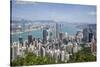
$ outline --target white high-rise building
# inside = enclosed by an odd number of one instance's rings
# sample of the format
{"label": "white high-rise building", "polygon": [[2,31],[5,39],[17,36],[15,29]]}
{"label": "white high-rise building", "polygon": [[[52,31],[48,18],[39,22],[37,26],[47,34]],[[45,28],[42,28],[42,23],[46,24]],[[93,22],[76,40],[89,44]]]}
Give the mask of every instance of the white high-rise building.
{"label": "white high-rise building", "polygon": [[67,51],[65,54],[65,61],[66,63],[69,59],[70,55]]}
{"label": "white high-rise building", "polygon": [[61,52],[61,61],[64,62],[65,58],[65,51],[63,49]]}
{"label": "white high-rise building", "polygon": [[17,53],[18,49],[16,42],[14,42],[11,47],[11,50],[12,54],[11,52],[12,56],[12,60],[13,60],[17,57]]}
{"label": "white high-rise building", "polygon": [[78,46],[76,42],[74,42],[73,49],[73,53],[77,53],[78,51]]}
{"label": "white high-rise building", "polygon": [[67,46],[66,44],[66,49],[68,53],[72,54],[73,44],[70,42],[68,42]]}
{"label": "white high-rise building", "polygon": [[44,47],[42,47],[43,55],[44,58],[46,54],[46,51]]}

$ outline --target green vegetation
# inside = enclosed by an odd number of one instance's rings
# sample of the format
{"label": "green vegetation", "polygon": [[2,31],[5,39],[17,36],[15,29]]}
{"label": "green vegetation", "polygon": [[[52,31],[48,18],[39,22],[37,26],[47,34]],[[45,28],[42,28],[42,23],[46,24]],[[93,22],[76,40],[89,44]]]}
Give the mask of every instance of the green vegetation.
{"label": "green vegetation", "polygon": [[18,57],[14,60],[11,62],[11,66],[18,66],[31,65],[37,65],[50,64],[54,64],[55,63],[54,59],[50,58],[47,56],[43,57],[37,56],[32,53],[27,53],[25,57],[24,58],[22,57]]}
{"label": "green vegetation", "polygon": [[[51,58],[48,56],[43,57],[41,56],[37,56],[32,53],[26,52],[25,55],[25,57],[17,57],[15,60],[11,61],[11,66],[23,66],[34,65],[38,65],[51,64],[55,64],[56,62],[55,63],[55,58]],[[70,63],[81,62],[85,62],[96,61],[96,56],[92,55],[91,51],[89,47],[84,47],[83,43],[82,46],[83,49],[79,51],[76,53],[74,53],[74,54],[70,56],[70,60],[67,62]],[[64,63],[66,62],[61,62],[59,59],[57,63],[59,64],[60,63]]]}
{"label": "green vegetation", "polygon": [[71,63],[76,62],[85,62],[96,61],[96,56],[92,55],[92,54],[89,47],[83,47],[83,49],[79,51],[80,52],[73,54],[74,55],[70,56],[70,60],[68,62],[70,63],[73,62]]}

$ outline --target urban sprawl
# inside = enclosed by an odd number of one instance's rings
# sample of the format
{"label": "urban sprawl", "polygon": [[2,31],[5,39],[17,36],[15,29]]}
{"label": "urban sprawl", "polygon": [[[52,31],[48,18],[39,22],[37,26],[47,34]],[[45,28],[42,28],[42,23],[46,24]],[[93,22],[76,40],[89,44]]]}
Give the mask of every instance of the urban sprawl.
{"label": "urban sprawl", "polygon": [[[17,42],[12,42],[11,40],[11,61],[12,61],[18,57],[24,57],[26,51],[29,52],[33,53],[34,55],[43,57],[48,56],[53,59],[55,59],[55,62],[58,63],[59,61],[59,60],[63,62],[68,62],[70,60],[70,56],[71,56],[75,53],[76,53],[81,50],[82,50],[83,47],[80,45],[85,43],[86,44],[85,47],[89,47],[91,49],[91,53],[95,56],[96,56],[96,25],[94,24],[86,24],[88,25],[83,28],[82,27],[82,31],[77,31],[75,35],[71,35],[66,32],[62,32],[61,29],[62,25],[56,22],[52,24],[55,26],[54,27],[50,27],[50,25],[46,24],[42,25],[44,24],[35,25],[34,27],[34,24],[30,24],[30,26],[26,29],[24,29],[24,32],[28,32],[34,30],[41,29],[42,31],[42,38],[37,38],[31,35],[33,34],[29,33],[27,36],[27,37],[29,39],[25,40],[24,41],[22,36],[17,36],[19,37]],[[21,26],[16,27],[18,28],[13,28],[17,31],[16,33],[12,32],[12,29],[11,31],[11,35],[16,34],[21,34],[20,31],[21,33],[20,29],[21,31]]]}

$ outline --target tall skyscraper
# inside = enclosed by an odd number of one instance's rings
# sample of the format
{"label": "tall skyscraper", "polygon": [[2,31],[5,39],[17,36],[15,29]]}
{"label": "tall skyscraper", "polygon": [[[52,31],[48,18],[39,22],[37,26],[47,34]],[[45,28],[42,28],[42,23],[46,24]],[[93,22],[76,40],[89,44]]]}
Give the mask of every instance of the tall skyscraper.
{"label": "tall skyscraper", "polygon": [[11,55],[12,53],[12,57],[11,57],[13,61],[17,56],[18,47],[16,46],[18,46],[15,41],[11,47],[11,53],[12,51]]}
{"label": "tall skyscraper", "polygon": [[63,33],[59,33],[59,39],[62,40],[63,38]]}
{"label": "tall skyscraper", "polygon": [[32,35],[28,35],[28,47],[31,42],[32,44]]}
{"label": "tall skyscraper", "polygon": [[84,28],[83,31],[83,41],[88,42],[88,38],[89,38],[88,34],[89,32],[88,28]]}
{"label": "tall skyscraper", "polygon": [[22,47],[23,45],[23,38],[20,37],[19,40],[20,45],[21,44]]}
{"label": "tall skyscraper", "polygon": [[90,33],[89,34],[89,42],[93,41],[92,40],[93,34],[92,32]]}
{"label": "tall skyscraper", "polygon": [[96,40],[94,39],[94,35],[93,38],[92,37],[90,48],[91,46],[91,52],[95,54],[96,54]]}
{"label": "tall skyscraper", "polygon": [[57,22],[56,25],[56,37],[57,39],[59,35],[59,31],[58,27],[59,27]]}
{"label": "tall skyscraper", "polygon": [[43,32],[43,43],[44,45],[47,41],[47,36],[48,34],[46,29],[44,29]]}

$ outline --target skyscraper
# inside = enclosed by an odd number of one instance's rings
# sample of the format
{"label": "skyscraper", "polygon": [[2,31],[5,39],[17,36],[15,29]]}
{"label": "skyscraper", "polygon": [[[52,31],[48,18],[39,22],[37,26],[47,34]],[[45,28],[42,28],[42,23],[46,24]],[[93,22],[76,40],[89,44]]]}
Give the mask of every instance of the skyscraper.
{"label": "skyscraper", "polygon": [[12,57],[11,57],[13,61],[17,56],[18,46],[18,45],[15,41],[11,47],[11,53],[12,51],[11,55],[12,53]]}
{"label": "skyscraper", "polygon": [[58,23],[56,23],[56,38],[58,38],[59,34]]}
{"label": "skyscraper", "polygon": [[91,46],[91,52],[94,54],[96,54],[96,40],[94,39],[94,35],[93,38],[92,37],[90,48]]}
{"label": "skyscraper", "polygon": [[62,40],[63,38],[63,33],[59,33],[59,39]]}
{"label": "skyscraper", "polygon": [[89,42],[91,42],[93,35],[92,31],[90,34],[89,32]]}
{"label": "skyscraper", "polygon": [[23,45],[23,38],[20,37],[19,40],[20,45],[21,44],[22,47]]}
{"label": "skyscraper", "polygon": [[28,35],[28,47],[29,45],[30,44],[32,43],[32,35]]}
{"label": "skyscraper", "polygon": [[95,24],[93,25],[89,24],[91,25],[89,25],[85,28],[83,30],[83,40],[86,42],[91,42],[92,37],[94,36],[95,40],[96,38],[96,30],[95,26],[96,28]]}
{"label": "skyscraper", "polygon": [[47,41],[47,36],[48,34],[46,29],[44,29],[43,32],[43,43],[44,45]]}
{"label": "skyscraper", "polygon": [[83,31],[83,41],[88,42],[88,37],[89,39],[88,34],[89,32],[88,28],[84,28]]}

